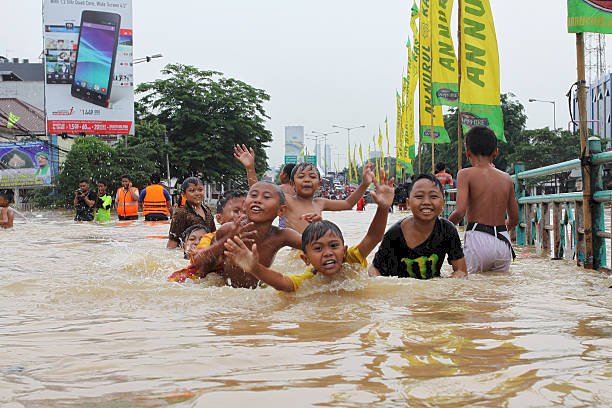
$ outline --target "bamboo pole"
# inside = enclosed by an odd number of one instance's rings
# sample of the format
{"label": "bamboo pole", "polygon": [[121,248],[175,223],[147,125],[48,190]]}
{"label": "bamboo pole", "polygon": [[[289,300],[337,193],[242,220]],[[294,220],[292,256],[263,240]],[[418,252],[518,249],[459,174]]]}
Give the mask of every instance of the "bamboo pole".
{"label": "bamboo pole", "polygon": [[582,166],[583,199],[584,225],[584,250],[585,254],[584,267],[588,269],[593,269],[593,256],[594,252],[592,230],[591,193],[591,183],[590,152],[588,142],[588,136],[586,104],[585,64],[584,33],[576,33],[577,69],[577,83],[579,118],[579,126]]}
{"label": "bamboo pole", "polygon": [[457,30],[458,42],[458,53],[457,57],[458,67],[458,88],[457,111],[458,116],[457,133],[457,148],[458,152],[457,167],[457,171],[462,170],[462,160],[463,154],[462,147],[462,123],[460,105],[461,81],[462,77],[461,72],[462,65],[461,64],[461,55],[462,57],[461,48],[462,44],[461,29],[460,30],[462,15],[462,6],[463,0],[458,0],[458,26]]}

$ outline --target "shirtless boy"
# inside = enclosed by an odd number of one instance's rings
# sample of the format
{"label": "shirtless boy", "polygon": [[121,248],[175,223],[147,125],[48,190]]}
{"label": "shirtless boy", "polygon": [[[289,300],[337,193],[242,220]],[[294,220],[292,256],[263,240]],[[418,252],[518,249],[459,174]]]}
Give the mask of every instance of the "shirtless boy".
{"label": "shirtless boy", "polygon": [[[291,175],[291,183],[295,190],[295,196],[286,196],[287,206],[283,216],[282,224],[301,233],[313,221],[312,217],[320,218],[323,211],[336,211],[351,210],[363,195],[374,179],[374,174],[372,170],[373,165],[369,163],[363,167],[362,181],[358,188],[345,200],[332,200],[320,197],[314,197],[320,186],[320,175],[316,167],[309,163],[300,163],[293,168]],[[247,171],[247,176],[250,186],[256,178],[252,149],[248,150],[245,146],[235,146],[235,156],[245,167]]]}
{"label": "shirtless boy", "polygon": [[9,205],[9,200],[8,196],[4,193],[0,193],[0,228],[8,229],[13,227],[14,215],[14,211]]}
{"label": "shirtless boy", "polygon": [[223,254],[225,242],[229,239],[237,235],[249,245],[256,244],[259,249],[259,263],[267,267],[271,265],[278,250],[284,246],[289,246],[297,249],[301,248],[301,235],[293,229],[276,227],[271,224],[277,216],[281,216],[286,209],[285,197],[280,187],[272,183],[259,181],[252,185],[245,199],[243,208],[246,216],[246,220],[227,223],[219,228],[210,246],[203,249],[194,256],[194,267],[200,269],[198,274],[202,277],[214,269],[219,259],[223,259],[223,274],[231,286],[253,288],[257,286],[259,280],[228,260]]}
{"label": "shirtless boy", "polygon": [[456,207],[448,220],[456,224],[467,215],[468,224],[466,228],[464,250],[469,273],[484,271],[508,271],[514,255],[508,232],[518,224],[518,206],[511,177],[506,173],[496,169],[492,164],[498,154],[497,141],[494,133],[486,127],[477,126],[471,129],[465,136],[466,154],[473,167],[460,170],[457,175],[457,192]]}

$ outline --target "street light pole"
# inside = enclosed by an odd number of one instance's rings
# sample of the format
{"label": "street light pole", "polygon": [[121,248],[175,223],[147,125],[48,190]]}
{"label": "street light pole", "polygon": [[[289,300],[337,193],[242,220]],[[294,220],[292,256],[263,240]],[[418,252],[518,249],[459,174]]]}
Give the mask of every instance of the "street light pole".
{"label": "street light pole", "polygon": [[[336,128],[343,129],[347,130],[347,150],[350,151],[350,131],[356,129],[361,128],[365,128],[366,126],[364,125],[352,127],[345,127],[336,125],[332,125],[332,127]],[[347,157],[347,166],[348,168],[348,163],[349,157]]]}
{"label": "street light pole", "polygon": [[324,175],[326,178],[327,174],[327,161],[328,163],[327,156],[327,137],[328,135],[340,133],[339,131],[327,132],[312,131],[311,133],[316,134],[322,135],[324,138]]}
{"label": "street light pole", "polygon": [[547,100],[543,100],[531,98],[530,97],[529,102],[540,102],[551,103],[553,106],[553,120],[554,130],[555,132],[557,128],[556,125],[556,105],[555,101]]}

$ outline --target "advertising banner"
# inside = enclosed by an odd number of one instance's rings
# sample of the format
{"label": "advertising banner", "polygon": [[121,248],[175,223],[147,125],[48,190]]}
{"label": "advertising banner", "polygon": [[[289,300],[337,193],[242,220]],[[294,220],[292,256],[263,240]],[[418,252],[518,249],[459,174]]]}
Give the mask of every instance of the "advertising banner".
{"label": "advertising banner", "polygon": [[590,32],[597,33],[612,34],[612,1],[608,0],[568,0],[567,4],[568,12],[568,33]]}
{"label": "advertising banner", "polygon": [[432,51],[433,47],[432,26],[433,21],[429,1],[425,1],[421,3],[421,11],[419,21],[419,39],[418,44],[415,40],[415,51],[418,52],[419,64],[419,101],[420,143],[432,143],[432,138],[436,144],[449,143],[450,141],[449,135],[444,127],[442,107],[433,103],[433,64],[434,64]]}
{"label": "advertising banner", "polygon": [[14,142],[0,143],[0,188],[20,188],[50,185],[53,170],[49,157],[50,154],[48,145],[42,141],[33,141],[25,142]]}
{"label": "advertising banner", "polygon": [[432,72],[432,96],[434,105],[457,106],[459,97],[458,90],[458,64],[456,56],[450,27],[453,4],[453,0],[434,0],[431,4],[431,14],[433,19],[432,30],[432,59],[433,63]]}
{"label": "advertising banner", "polygon": [[498,140],[505,142],[503,116],[500,104],[500,72],[498,48],[494,23],[490,5],[488,0],[481,0],[477,8],[469,2],[460,3],[462,8],[462,18],[459,24],[462,39],[461,46],[461,78],[460,109],[463,132],[467,133],[473,126],[486,126],[494,132]]}
{"label": "advertising banner", "polygon": [[47,133],[52,134],[133,134],[134,101],[132,57],[132,0],[43,0],[43,20],[45,67],[45,102],[47,121]]}

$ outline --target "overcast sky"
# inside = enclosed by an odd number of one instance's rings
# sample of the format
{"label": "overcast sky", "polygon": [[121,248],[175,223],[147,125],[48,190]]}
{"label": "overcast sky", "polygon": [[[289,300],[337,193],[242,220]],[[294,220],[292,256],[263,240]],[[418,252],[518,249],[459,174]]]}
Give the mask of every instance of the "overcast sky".
{"label": "overcast sky", "polygon": [[[304,125],[307,133],[311,131],[329,132],[334,124],[349,127],[366,124],[366,128],[351,132],[351,140],[366,145],[385,118],[389,116],[391,139],[395,132],[395,93],[405,66],[405,43],[409,33],[409,17],[412,0],[293,0],[289,1],[273,0],[133,0],[134,28],[134,56],[138,57],[160,53],[165,57],[133,67],[136,83],[157,79],[163,65],[176,62],[193,65],[206,70],[216,70],[265,90],[272,97],[266,108],[270,119],[267,126],[275,138],[268,151],[271,167],[284,160],[284,125]],[[566,32],[566,0],[491,0],[497,33],[501,70],[501,92],[513,92],[526,107],[528,129],[553,125],[553,105],[548,103],[528,103],[529,97],[556,101],[557,126],[566,128],[569,118],[565,94],[576,78],[575,36]],[[36,60],[42,51],[42,35],[41,0],[3,0],[10,8],[5,7],[0,28],[0,55]],[[334,160],[346,151],[346,131],[327,140],[333,147]],[[609,51],[606,58],[612,62]]]}

